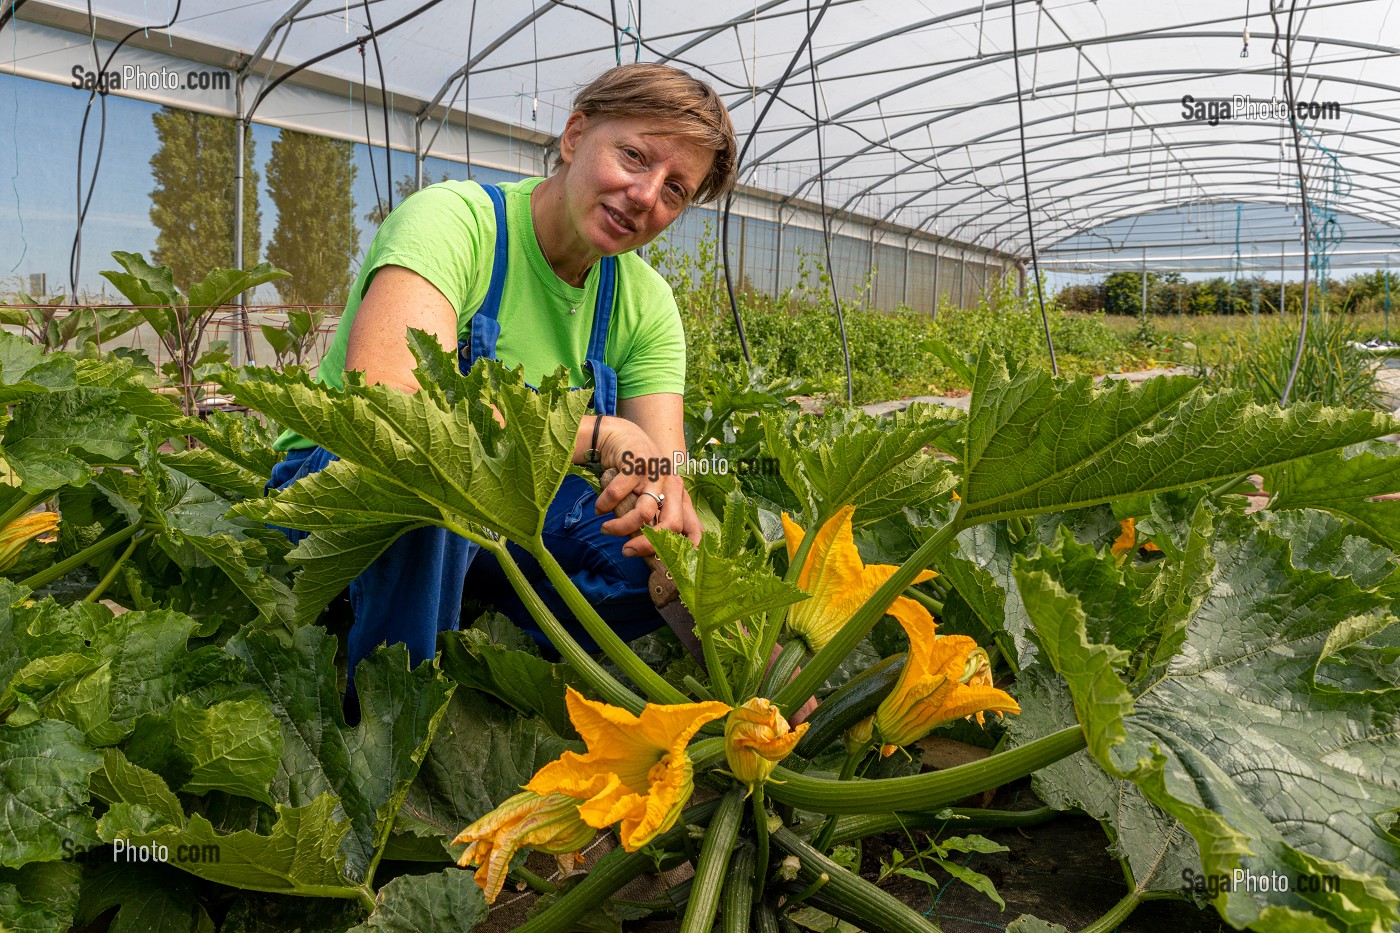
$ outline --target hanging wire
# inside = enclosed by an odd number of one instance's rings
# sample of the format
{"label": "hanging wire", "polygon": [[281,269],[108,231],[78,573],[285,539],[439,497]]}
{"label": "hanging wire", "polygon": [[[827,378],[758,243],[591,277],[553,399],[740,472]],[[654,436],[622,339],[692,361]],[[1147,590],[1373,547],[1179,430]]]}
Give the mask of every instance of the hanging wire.
{"label": "hanging wire", "polygon": [[[819,82],[812,45],[809,41],[807,48],[813,96],[813,110],[817,151],[817,163],[818,183],[824,246],[828,278],[838,322],[846,377],[847,403],[853,405],[853,382],[848,339],[832,256],[830,219],[826,201],[823,141],[823,121],[819,101]],[[808,0],[806,11],[810,37],[811,23],[811,0]]]}
{"label": "hanging wire", "polygon": [[[16,205],[16,216],[19,225],[20,237],[23,247],[14,265],[9,269],[9,275],[16,272],[27,255],[28,245],[23,219],[21,199],[18,186],[18,179],[20,168],[18,133],[19,103],[19,81],[14,81],[12,85],[14,108],[14,118],[12,122],[12,140],[15,152],[15,169],[11,179]],[[12,0],[11,7],[0,16],[0,30],[13,13],[14,9],[25,0]],[[12,59],[18,61],[17,30],[12,32]]]}
{"label": "hanging wire", "polygon": [[1019,63],[1019,47],[1016,20],[1015,0],[1011,0],[1011,22],[1013,45],[1012,65],[1015,78],[1017,101],[1020,159],[1021,163],[1031,268],[1053,375],[1059,375],[1056,355],[1044,301],[1042,284],[1039,275],[1027,158],[1023,101]]}
{"label": "hanging wire", "polygon": [[[1294,358],[1280,401],[1280,407],[1286,406],[1295,383],[1305,347],[1309,317],[1309,274],[1311,227],[1306,178],[1303,161],[1301,133],[1297,122],[1295,92],[1292,73],[1293,21],[1298,0],[1290,0],[1286,34],[1281,30],[1278,18],[1280,7],[1270,0],[1270,14],[1275,30],[1274,54],[1282,56],[1284,63],[1284,90],[1293,142],[1299,189],[1303,230],[1303,265],[1302,310],[1299,335]],[[1280,50],[1280,38],[1284,39]]]}
{"label": "hanging wire", "polygon": [[[392,172],[392,153],[390,135],[389,100],[378,40],[378,36],[374,28],[370,7],[370,0],[364,0],[363,6],[369,31],[369,38],[373,46],[379,75],[381,94],[381,107],[384,119],[384,137],[386,172],[387,213],[393,209],[394,186]],[[368,124],[367,126],[367,146],[369,150],[372,175],[373,173],[373,151],[368,139]],[[362,97],[365,96],[366,119],[368,119],[367,95],[363,95],[363,89],[367,86],[362,79]],[[361,43],[360,50],[363,67],[364,59],[364,47]]]}
{"label": "hanging wire", "polygon": [[[82,231],[95,187],[105,144],[106,114],[106,95],[94,87],[91,91],[84,112],[79,135],[77,153],[77,221],[70,256],[70,298],[76,301],[81,263],[81,245]],[[84,197],[82,163],[86,131],[94,99],[100,97],[100,124],[98,146],[86,195]],[[140,26],[129,31],[118,41],[98,70],[99,75],[109,73],[111,61],[128,40],[150,27]],[[87,13],[92,36],[91,43],[95,64],[97,59],[96,34],[96,22],[91,0],[87,1]],[[171,19],[162,25],[154,27],[158,30],[169,30],[179,18],[183,0],[177,0]],[[10,8],[12,14],[17,5]],[[5,20],[0,20],[1,28]]]}
{"label": "hanging wire", "polygon": [[[773,90],[746,137],[735,164],[741,166],[759,128],[811,40],[812,35],[827,11],[833,0],[824,0],[822,6]],[[721,255],[727,293],[741,348],[746,363],[751,364],[752,360],[745,336],[734,289],[732,273],[728,259],[729,224],[733,200],[732,190],[727,194],[721,217]]]}
{"label": "hanging wire", "polygon": [[12,0],[8,8],[0,12],[0,30],[3,30],[4,26],[12,19],[18,8],[24,5],[27,0]]}
{"label": "hanging wire", "polygon": [[380,221],[388,214],[384,209],[385,202],[380,191],[377,170],[374,162],[367,92],[368,85],[367,76],[367,67],[365,51],[365,44],[362,40],[359,45],[359,51],[362,67],[362,79],[361,90],[366,136],[367,153],[369,160],[370,173],[375,191],[376,211],[382,211]]}

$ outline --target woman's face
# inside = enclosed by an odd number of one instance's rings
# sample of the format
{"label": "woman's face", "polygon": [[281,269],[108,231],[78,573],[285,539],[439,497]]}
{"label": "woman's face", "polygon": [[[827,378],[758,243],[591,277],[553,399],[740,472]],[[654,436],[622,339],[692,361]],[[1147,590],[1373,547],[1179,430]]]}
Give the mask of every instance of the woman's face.
{"label": "woman's face", "polygon": [[714,152],[678,137],[665,135],[665,124],[651,118],[607,118],[591,120],[578,112],[572,116],[561,139],[561,158],[568,167],[565,188],[565,206],[572,230],[598,254],[615,255],[644,246],[669,226],[689,203],[711,168]]}

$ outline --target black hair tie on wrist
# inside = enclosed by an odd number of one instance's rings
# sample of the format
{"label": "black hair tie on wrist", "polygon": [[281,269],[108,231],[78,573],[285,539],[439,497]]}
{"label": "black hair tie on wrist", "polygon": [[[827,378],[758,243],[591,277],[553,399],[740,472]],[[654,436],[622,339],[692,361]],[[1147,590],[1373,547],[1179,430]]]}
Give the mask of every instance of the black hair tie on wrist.
{"label": "black hair tie on wrist", "polygon": [[598,448],[601,425],[604,415],[596,415],[590,449],[585,452],[585,465],[595,473],[601,474],[601,456]]}

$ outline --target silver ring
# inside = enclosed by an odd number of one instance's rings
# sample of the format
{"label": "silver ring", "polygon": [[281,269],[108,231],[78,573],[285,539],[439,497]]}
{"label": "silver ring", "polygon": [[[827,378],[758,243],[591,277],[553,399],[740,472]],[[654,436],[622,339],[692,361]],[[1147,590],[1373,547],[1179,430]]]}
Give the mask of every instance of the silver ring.
{"label": "silver ring", "polygon": [[664,505],[665,497],[664,493],[660,494],[644,490],[637,494],[650,496],[656,500],[658,507],[658,514],[661,507]]}

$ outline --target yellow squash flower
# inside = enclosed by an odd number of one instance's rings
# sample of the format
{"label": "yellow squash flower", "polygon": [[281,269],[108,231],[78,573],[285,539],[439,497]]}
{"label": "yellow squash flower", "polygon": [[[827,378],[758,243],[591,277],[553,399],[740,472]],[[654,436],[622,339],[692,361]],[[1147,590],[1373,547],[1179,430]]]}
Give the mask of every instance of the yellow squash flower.
{"label": "yellow squash flower", "polygon": [[736,779],[750,786],[766,781],[776,763],[790,754],[809,726],[805,722],[793,729],[782,715],[779,708],[766,698],[755,697],[731,712],[726,723],[725,738],[725,751],[730,770]]}
{"label": "yellow squash flower", "polygon": [[577,852],[591,841],[597,830],[583,822],[578,813],[578,801],[561,793],[543,796],[527,791],[513,796],[466,828],[453,840],[453,844],[468,843],[468,847],[457,862],[461,867],[478,866],[474,878],[483,891],[488,904],[493,903],[500,893],[512,859],[520,848],[529,848],[556,855],[567,855]]}
{"label": "yellow squash flower", "polygon": [[[819,651],[833,638],[866,599],[900,568],[893,565],[865,565],[855,547],[852,530],[853,506],[847,505],[838,511],[818,532],[797,581],[797,586],[813,597],[790,607],[787,620],[788,627],[803,639],[812,650]],[[910,622],[931,626],[934,622],[927,609],[912,599],[900,595],[886,611],[904,624]],[[782,514],[789,561],[793,559],[805,535],[804,530]],[[932,571],[924,570],[913,581],[923,582],[936,576]]]}
{"label": "yellow squash flower", "polygon": [[1112,556],[1117,557],[1130,552],[1136,548],[1136,538],[1135,519],[1131,517],[1120,521],[1120,534],[1113,543],[1111,549]]}
{"label": "yellow squash flower", "polygon": [[639,717],[623,709],[587,699],[570,687],[565,695],[570,718],[588,746],[587,754],[569,752],[540,769],[525,788],[538,794],[564,794],[579,801],[578,814],[590,826],[601,828],[621,821],[620,834],[624,849],[634,852],[671,827],[693,792],[693,767],[684,749],[702,725],[725,715],[731,707],[716,701],[672,705],[648,704]]}
{"label": "yellow squash flower", "polygon": [[1020,713],[1019,704],[1005,692],[993,687],[988,657],[972,638],[960,635],[936,636],[932,627],[908,623],[900,618],[910,641],[908,658],[894,689],[879,706],[875,715],[875,727],[885,747],[881,751],[887,756],[896,748],[916,741],[938,726],[960,718],[975,716],[980,724],[986,711]]}
{"label": "yellow squash flower", "polygon": [[15,519],[0,529],[0,572],[10,569],[17,563],[22,550],[31,540],[54,531],[59,523],[58,513],[47,511],[30,513]]}

